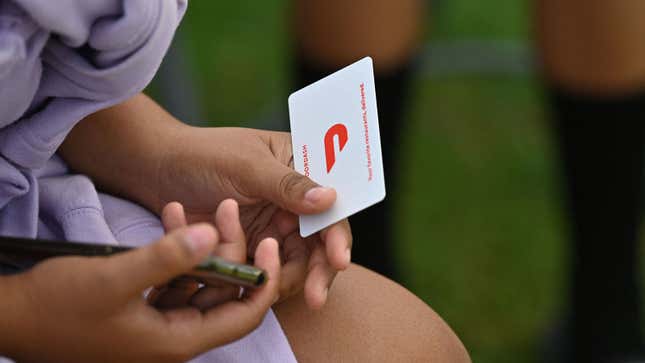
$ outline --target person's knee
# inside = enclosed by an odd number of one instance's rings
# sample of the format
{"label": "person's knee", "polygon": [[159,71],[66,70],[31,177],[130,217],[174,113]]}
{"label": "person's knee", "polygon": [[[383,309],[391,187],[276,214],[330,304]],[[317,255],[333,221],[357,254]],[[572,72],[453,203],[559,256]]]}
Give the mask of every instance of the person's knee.
{"label": "person's knee", "polygon": [[376,362],[380,361],[431,362],[470,362],[469,356],[459,339],[442,319],[424,303],[399,285],[362,267],[353,265],[349,269],[338,276],[329,294],[328,302],[321,311],[311,311],[304,305],[302,296],[297,296],[275,307],[276,314],[284,329],[298,360],[303,362],[336,361]]}
{"label": "person's knee", "polygon": [[642,89],[645,84],[645,24],[642,20],[642,15],[645,10],[645,2],[628,0],[587,2],[589,1],[535,0],[539,3],[537,17],[537,35],[541,62],[547,77],[552,83],[574,91],[602,95],[613,95],[627,93]]}
{"label": "person's knee", "polygon": [[297,0],[295,4],[296,43],[308,60],[322,67],[333,68],[350,63],[366,55],[373,56],[376,71],[387,71],[407,62],[418,46],[422,31],[425,3],[421,0],[402,0],[396,1],[380,0],[343,1],[339,0]]}

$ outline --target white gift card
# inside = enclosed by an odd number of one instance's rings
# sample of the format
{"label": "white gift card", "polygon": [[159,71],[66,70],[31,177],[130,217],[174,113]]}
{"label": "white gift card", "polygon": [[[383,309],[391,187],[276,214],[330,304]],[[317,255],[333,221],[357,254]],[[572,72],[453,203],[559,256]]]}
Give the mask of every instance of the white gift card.
{"label": "white gift card", "polygon": [[372,58],[366,57],[290,95],[288,100],[295,170],[308,177],[323,186],[333,187],[337,192],[337,200],[331,209],[321,214],[300,216],[300,234],[305,237],[383,200],[385,196],[385,189]]}

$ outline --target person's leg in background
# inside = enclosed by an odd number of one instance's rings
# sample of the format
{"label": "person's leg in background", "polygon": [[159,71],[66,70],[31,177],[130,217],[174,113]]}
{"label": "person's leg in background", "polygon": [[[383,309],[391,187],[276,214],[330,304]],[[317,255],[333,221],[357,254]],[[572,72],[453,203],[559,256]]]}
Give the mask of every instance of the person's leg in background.
{"label": "person's leg in background", "polygon": [[552,105],[554,128],[564,171],[567,214],[572,242],[570,251],[571,263],[570,298],[571,319],[569,329],[571,351],[561,360],[569,362],[622,362],[642,354],[641,299],[638,281],[640,263],[638,246],[643,182],[645,124],[645,2],[637,0],[597,1],[571,0],[538,0],[537,35],[543,70],[548,87],[547,93]]}
{"label": "person's leg in background", "polygon": [[[419,46],[424,18],[427,16],[424,0],[359,0],[353,1],[331,0],[296,0],[293,5],[294,29],[294,62],[296,87],[303,87],[365,56],[371,56],[374,61],[378,110],[387,190],[391,191],[396,188],[397,154],[404,117],[411,75],[413,58]],[[353,261],[392,278],[397,278],[392,258],[391,236],[394,217],[392,212],[393,198],[390,194],[384,202],[350,218],[355,241],[353,249]]]}

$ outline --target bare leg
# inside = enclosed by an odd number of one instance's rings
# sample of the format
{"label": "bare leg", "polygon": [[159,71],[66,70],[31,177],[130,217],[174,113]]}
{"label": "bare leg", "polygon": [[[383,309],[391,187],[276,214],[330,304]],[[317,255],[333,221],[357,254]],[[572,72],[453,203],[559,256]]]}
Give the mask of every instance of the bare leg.
{"label": "bare leg", "polygon": [[[368,55],[374,59],[376,74],[376,88],[383,155],[387,188],[391,191],[396,188],[398,170],[396,161],[401,132],[405,127],[404,121],[407,96],[412,72],[412,59],[418,48],[425,16],[425,0],[355,0],[351,1],[335,0],[296,0],[294,4],[294,46],[296,75],[298,86],[309,84],[358,59]],[[388,198],[383,202],[351,218],[355,240],[353,257],[356,262],[391,278],[397,278],[390,243],[392,224],[392,201]]]}
{"label": "bare leg", "polygon": [[602,95],[615,95],[640,90],[645,83],[645,23],[645,2],[640,0],[615,0],[611,1],[597,0],[538,0],[537,35],[543,64],[547,77],[552,81],[572,91]]}
{"label": "bare leg", "polygon": [[624,361],[638,358],[642,353],[641,310],[639,285],[637,281],[639,262],[638,244],[643,178],[645,131],[645,25],[642,20],[645,13],[645,2],[637,0],[600,1],[569,0],[540,0],[538,10],[538,37],[553,110],[554,123],[565,179],[566,202],[571,238],[570,323],[569,332],[572,351],[560,358],[566,361],[597,362]]}
{"label": "bare leg", "polygon": [[302,296],[297,296],[279,305],[274,309],[284,329],[298,360],[304,362],[470,362],[468,354],[460,341],[444,321],[423,302],[399,285],[375,273],[353,264],[349,269],[338,276],[331,290],[327,304],[321,311],[311,311],[304,305]]}
{"label": "bare leg", "polygon": [[374,59],[376,71],[380,73],[394,69],[408,61],[417,49],[424,15],[424,2],[419,0],[356,0],[352,1],[334,0],[308,0],[295,2],[296,41],[306,58],[323,67],[333,68],[350,63],[365,55],[371,55]]}

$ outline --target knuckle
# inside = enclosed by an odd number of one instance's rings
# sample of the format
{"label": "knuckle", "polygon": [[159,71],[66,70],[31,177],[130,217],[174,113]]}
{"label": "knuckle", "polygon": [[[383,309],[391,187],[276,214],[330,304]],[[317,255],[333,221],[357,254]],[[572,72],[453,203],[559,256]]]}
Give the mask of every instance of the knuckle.
{"label": "knuckle", "polygon": [[300,291],[303,287],[305,282],[305,275],[304,273],[295,278],[285,278],[281,279],[281,282],[279,288],[279,293],[281,298],[289,297],[295,294]]}
{"label": "knuckle", "polygon": [[306,179],[300,175],[295,172],[291,172],[284,175],[281,179],[278,185],[279,191],[282,197],[288,197],[298,192],[299,189],[304,189],[308,183]]}

